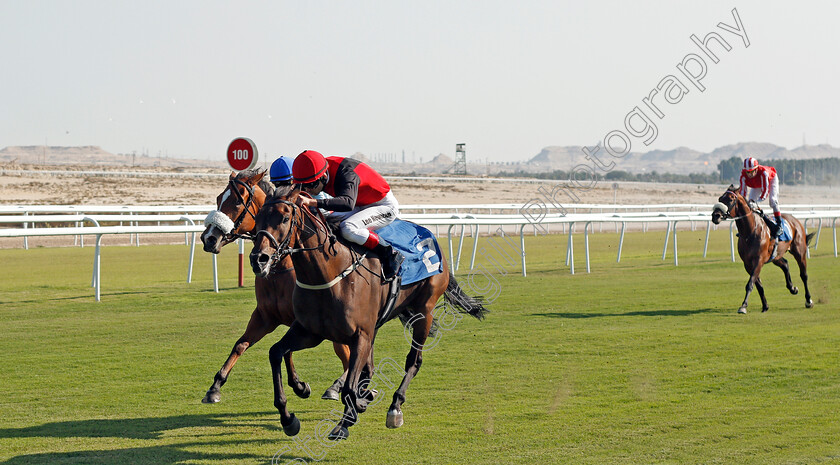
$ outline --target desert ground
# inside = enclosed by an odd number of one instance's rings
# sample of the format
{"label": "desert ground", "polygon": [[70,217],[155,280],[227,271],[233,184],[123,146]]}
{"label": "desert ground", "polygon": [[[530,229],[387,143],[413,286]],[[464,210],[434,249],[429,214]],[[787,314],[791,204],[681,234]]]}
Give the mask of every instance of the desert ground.
{"label": "desert ground", "polygon": [[[23,168],[18,170],[0,170],[0,204],[9,205],[57,204],[120,205],[138,204],[151,205],[193,205],[214,203],[217,195],[225,186],[226,171],[205,169],[194,171],[204,175],[215,175],[220,177],[172,177],[172,173],[183,175],[182,171],[161,169],[156,171],[161,176],[150,176],[151,169],[138,170],[144,176],[104,175],[84,175],[79,172],[88,171],[107,172],[96,166],[66,166],[47,170]],[[561,184],[561,181],[544,180],[524,182],[520,180],[494,181],[478,178],[474,181],[424,180],[389,178],[392,189],[401,204],[455,204],[524,203]],[[711,185],[620,182],[615,190],[612,182],[604,181],[587,188],[575,189],[579,202],[565,198],[566,203],[611,204],[714,203],[728,184]],[[840,204],[840,186],[785,186],[781,186],[780,199],[781,204]]]}
{"label": "desert ground", "polygon": [[[152,169],[144,168],[136,175],[103,174],[102,166],[66,166],[48,169],[24,166],[20,169],[0,171],[0,205],[46,205],[50,204],[103,205],[209,205],[215,203],[216,196],[225,188],[227,171],[206,169],[194,170],[205,177],[188,177],[182,171],[160,168],[151,176]],[[533,199],[544,200],[542,192],[551,192],[554,187],[561,185],[561,181],[509,180],[499,181],[478,178],[474,181],[448,180],[439,178],[426,180],[389,178],[393,191],[402,205],[435,204],[478,204],[497,203],[524,204]],[[588,188],[574,190],[580,200],[574,203],[562,193],[557,196],[567,208],[575,203],[596,204],[659,204],[672,203],[713,204],[729,183],[710,185],[647,183],[621,183],[599,182]],[[840,186],[781,186],[780,204],[814,205],[819,204],[840,204]],[[30,244],[59,245],[67,242],[67,238],[45,239],[30,239]],[[0,247],[20,247],[21,239],[2,239]],[[108,243],[127,242],[127,238],[109,237]],[[98,173],[86,176],[85,171]]]}

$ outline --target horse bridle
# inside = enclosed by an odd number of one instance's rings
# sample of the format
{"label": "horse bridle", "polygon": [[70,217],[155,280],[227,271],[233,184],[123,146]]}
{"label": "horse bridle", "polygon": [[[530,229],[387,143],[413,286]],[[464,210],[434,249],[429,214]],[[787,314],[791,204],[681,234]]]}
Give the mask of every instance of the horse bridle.
{"label": "horse bridle", "polygon": [[[291,225],[282,241],[278,241],[271,233],[264,229],[257,232],[253,237],[256,242],[262,235],[268,239],[275,251],[271,256],[272,261],[277,261],[286,256],[301,252],[323,249],[329,240],[333,252],[336,238],[332,233],[324,220],[318,217],[307,208],[302,208],[293,202],[283,199],[273,199],[265,203],[264,208],[280,203],[288,205],[292,208],[293,212],[290,216]],[[293,236],[293,230],[299,231],[306,228],[305,220],[302,218],[305,213],[317,224],[316,229],[322,229],[327,233],[324,241],[313,247],[290,248],[289,245]]]}
{"label": "horse bridle", "polygon": [[[253,187],[247,183],[233,177],[229,182],[229,188],[236,196],[239,202],[244,204],[244,209],[233,222],[233,227],[230,232],[225,235],[224,239],[229,242],[241,238],[251,239],[255,237],[250,232],[240,233],[234,233],[241,225],[248,214],[256,221],[256,217],[255,213],[251,212],[251,207],[254,203],[255,196]],[[249,193],[247,202],[237,189],[237,185],[241,186]]]}
{"label": "horse bridle", "polygon": [[[721,211],[723,219],[731,219],[737,221],[737,220],[745,218],[753,213],[752,211],[741,216],[733,217],[730,212],[734,206],[737,202],[733,198],[733,204],[728,205],[721,202],[715,205],[715,209]],[[726,207],[726,209],[720,208],[720,206]],[[727,191],[730,192],[734,195],[734,191]]]}

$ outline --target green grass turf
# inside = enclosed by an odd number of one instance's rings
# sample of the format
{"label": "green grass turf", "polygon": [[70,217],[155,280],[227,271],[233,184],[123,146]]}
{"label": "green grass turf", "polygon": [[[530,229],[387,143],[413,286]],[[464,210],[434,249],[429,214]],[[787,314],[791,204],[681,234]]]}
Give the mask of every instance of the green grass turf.
{"label": "green grass turf", "polygon": [[[835,294],[840,277],[840,259],[834,257],[830,230],[823,230],[822,243],[809,262],[815,309],[804,309],[804,292],[792,297],[784,287],[782,273],[772,265],[762,273],[771,311],[762,314],[754,291],[748,315],[736,315],[747,277],[740,262],[730,262],[727,234],[713,231],[708,258],[702,258],[704,231],[679,233],[680,266],[674,267],[670,246],[667,259],[661,260],[663,232],[627,233],[621,262],[616,264],[617,233],[591,235],[592,273],[585,273],[582,235],[576,235],[576,275],[565,266],[566,235],[527,237],[528,278],[520,277],[518,258],[508,265],[499,252],[516,253],[500,237],[479,239],[480,265],[492,278],[467,275],[469,240],[458,276],[462,284],[493,299],[486,321],[464,318],[441,332],[408,392],[403,428],[388,431],[383,423],[393,390],[379,377],[383,400],[370,408],[350,431],[349,440],[329,448],[316,440],[316,429],[339,405],[317,398],[341,371],[328,343],[296,355],[297,372],[312,385],[313,397],[304,401],[290,394],[290,406],[303,424],[296,440],[283,435],[272,399],[267,349],[285,332],[282,328],[246,352],[223,387],[221,404],[205,405],[199,402],[247,321],[255,301],[249,271],[246,288],[236,288],[234,245],[220,255],[222,293],[213,293],[209,255],[197,251],[194,283],[185,283],[188,248],[181,246],[103,247],[102,302],[94,302],[90,279],[93,248],[0,250],[0,344],[5,360],[0,386],[0,463],[99,464],[257,464],[301,460],[337,464],[442,463],[673,463],[803,464],[840,462],[840,312]],[[401,366],[408,348],[402,326],[392,321],[378,333],[375,354],[378,363],[391,358]],[[800,287],[797,268],[791,259],[794,281]]]}

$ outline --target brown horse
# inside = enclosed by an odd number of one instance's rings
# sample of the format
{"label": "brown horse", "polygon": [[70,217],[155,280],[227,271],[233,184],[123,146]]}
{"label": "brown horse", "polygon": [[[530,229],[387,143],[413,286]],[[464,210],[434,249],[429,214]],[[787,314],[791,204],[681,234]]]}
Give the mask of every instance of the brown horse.
{"label": "brown horse", "polygon": [[782,215],[790,227],[792,234],[791,241],[778,241],[778,245],[774,247],[776,241],[770,235],[769,228],[758,212],[752,210],[744,197],[739,194],[734,186],[730,185],[726,192],[718,199],[719,203],[714,206],[712,217],[713,223],[718,224],[724,219],[734,219],[738,230],[738,252],[750,277],[746,285],[746,294],[738,313],[747,313],[748,299],[754,285],[757,289],[762,301],[762,313],[769,309],[759,275],[763,266],[770,262],[781,268],[785,276],[786,286],[790,293],[795,295],[800,291],[792,284],[788,263],[784,256],[788,249],[797,262],[805,289],[806,308],[814,307],[808,287],[807,264],[806,255],[808,246],[815,233],[806,234],[803,225],[789,213]]}
{"label": "brown horse", "polygon": [[[228,358],[215,376],[213,383],[201,402],[206,403],[220,402],[220,388],[226,381],[232,368],[244,351],[281,325],[291,326],[294,320],[291,298],[295,280],[295,274],[290,259],[286,258],[275,265],[268,277],[255,277],[255,290],[257,305],[251,316],[244,333],[236,342]],[[275,191],[272,185],[263,180],[266,171],[246,170],[235,175],[231,173],[228,185],[217,197],[217,211],[211,212],[205,222],[206,228],[201,237],[206,252],[218,254],[223,246],[241,237],[253,237],[256,214],[263,205],[267,194]],[[324,394],[321,398],[339,400],[339,392],[346,376],[350,353],[348,347],[336,343],[333,348],[344,366],[344,373]],[[291,353],[287,353],[285,358],[288,374],[288,383],[298,397],[307,398],[311,392],[309,385],[299,380],[294,368]]]}
{"label": "brown horse", "polygon": [[356,422],[356,413],[365,412],[369,398],[365,389],[374,373],[372,349],[378,326],[397,315],[410,321],[413,331],[411,348],[406,358],[404,378],[395,393],[387,415],[386,426],[395,429],[403,424],[402,406],[409,383],[421,367],[423,346],[433,325],[433,313],[441,295],[459,311],[481,319],[486,311],[480,301],[465,295],[451,274],[445,260],[441,257],[442,272],[420,281],[400,287],[394,310],[386,315],[380,315],[389,294],[389,285],[382,283],[379,258],[369,256],[367,251],[358,251],[338,242],[322,216],[300,206],[300,190],[295,190],[286,196],[272,196],[258,215],[256,221],[258,230],[250,258],[255,274],[265,276],[276,262],[291,256],[298,282],[293,294],[295,321],[284,337],[270,349],[269,356],[273,373],[274,405],[279,410],[284,432],[293,437],[300,429],[300,422],[287,408],[287,400],[283,390],[280,360],[286,353],[316,346],[325,339],[348,345],[351,351],[349,374],[340,394],[345,407],[344,415],[329,435],[329,439],[342,439],[348,436],[347,428]]}

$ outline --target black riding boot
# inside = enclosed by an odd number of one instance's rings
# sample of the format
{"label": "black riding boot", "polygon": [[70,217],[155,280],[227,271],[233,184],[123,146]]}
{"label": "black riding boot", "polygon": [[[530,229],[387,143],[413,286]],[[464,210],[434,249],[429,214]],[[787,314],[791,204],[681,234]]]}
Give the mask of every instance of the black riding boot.
{"label": "black riding boot", "polygon": [[772,239],[778,239],[782,233],[781,220],[772,219],[768,216],[766,222],[770,230],[769,232]]}
{"label": "black riding boot", "polygon": [[774,222],[775,226],[774,236],[777,240],[778,239],[782,236],[783,230],[781,220],[781,218],[779,218]]}
{"label": "black riding boot", "polygon": [[397,274],[404,259],[402,254],[385,241],[380,239],[379,243],[373,250],[380,258],[383,274],[386,281],[394,278]]}

